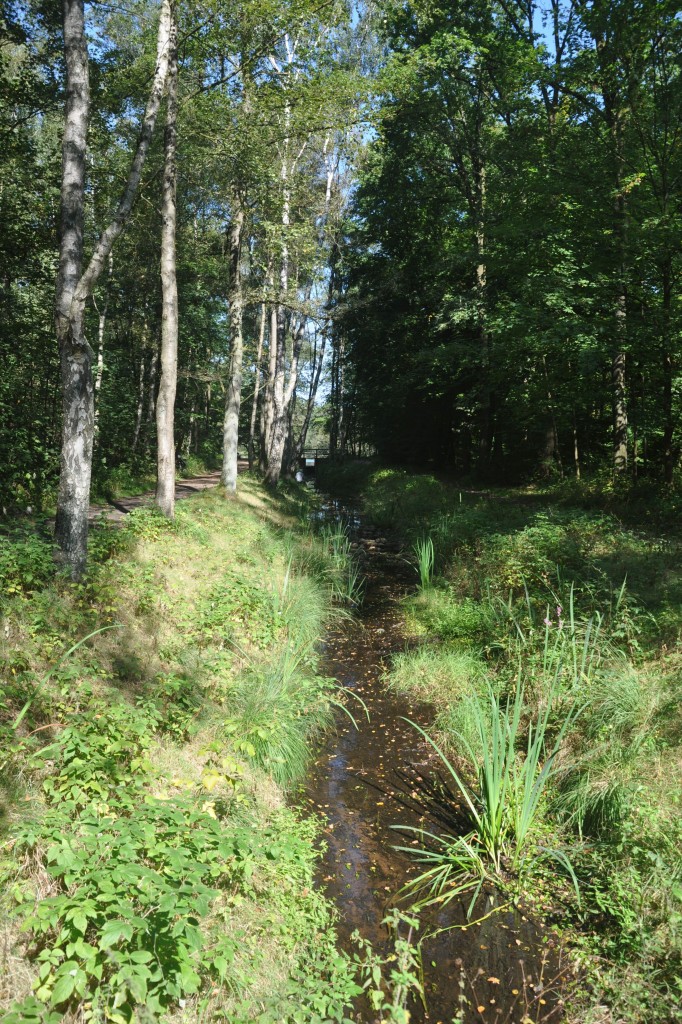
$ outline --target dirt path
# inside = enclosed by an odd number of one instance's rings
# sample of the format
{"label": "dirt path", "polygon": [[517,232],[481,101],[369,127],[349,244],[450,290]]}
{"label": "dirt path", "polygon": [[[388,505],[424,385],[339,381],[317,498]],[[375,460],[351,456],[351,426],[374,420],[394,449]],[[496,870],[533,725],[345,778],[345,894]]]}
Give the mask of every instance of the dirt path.
{"label": "dirt path", "polygon": [[[88,519],[91,524],[103,518],[110,522],[122,522],[127,514],[140,507],[148,507],[153,505],[155,495],[153,490],[142,494],[119,498],[109,504],[94,504],[90,506]],[[195,494],[218,485],[220,478],[220,472],[216,471],[208,474],[176,481],[175,494],[176,501],[190,497]],[[246,460],[239,460],[238,467],[238,472],[244,472],[248,467]]]}

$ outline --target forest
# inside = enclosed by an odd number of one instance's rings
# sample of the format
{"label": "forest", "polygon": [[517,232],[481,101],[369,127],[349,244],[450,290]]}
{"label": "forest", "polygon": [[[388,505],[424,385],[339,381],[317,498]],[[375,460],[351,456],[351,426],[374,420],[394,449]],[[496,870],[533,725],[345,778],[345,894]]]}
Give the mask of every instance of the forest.
{"label": "forest", "polygon": [[682,7],[665,0],[0,0],[0,1018],[10,1024],[226,1020],[232,1024],[445,1024],[668,1024],[682,1019],[682,561]]}

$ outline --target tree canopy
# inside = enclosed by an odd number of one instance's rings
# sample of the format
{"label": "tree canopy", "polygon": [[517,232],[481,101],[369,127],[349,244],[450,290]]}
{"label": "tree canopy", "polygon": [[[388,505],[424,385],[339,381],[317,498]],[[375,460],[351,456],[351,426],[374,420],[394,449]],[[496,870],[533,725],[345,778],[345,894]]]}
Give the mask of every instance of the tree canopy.
{"label": "tree canopy", "polygon": [[[178,356],[172,444],[174,458],[224,466],[223,482],[235,487],[237,448],[274,483],[294,468],[314,419],[333,452],[373,451],[396,461],[436,461],[448,470],[499,479],[599,471],[672,480],[679,461],[681,25],[676,4],[646,0],[478,0],[466,5],[431,2],[364,4],[205,0],[191,4],[136,0],[124,5],[68,3],[82,11],[89,93],[82,129],[82,272],[103,253],[83,292],[83,424],[64,427],[54,312],[55,284],[65,229],[62,154],[73,82],[64,50],[65,24],[50,4],[3,0],[0,56],[0,240],[3,271],[0,294],[2,506],[47,508],[55,501],[61,465],[63,505],[66,440],[92,433],[92,480],[98,494],[153,470],[157,440],[156,408],[160,382],[162,185],[168,86],[158,20],[166,8],[177,21],[178,77],[175,223]],[[153,91],[155,61],[162,99],[129,196]]]}

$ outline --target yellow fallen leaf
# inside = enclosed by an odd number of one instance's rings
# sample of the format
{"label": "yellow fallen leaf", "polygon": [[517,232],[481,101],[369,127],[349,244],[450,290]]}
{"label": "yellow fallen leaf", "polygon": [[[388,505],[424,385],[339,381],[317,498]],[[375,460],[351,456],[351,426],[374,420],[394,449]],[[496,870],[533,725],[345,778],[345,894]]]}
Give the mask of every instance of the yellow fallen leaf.
{"label": "yellow fallen leaf", "polygon": [[493,976],[487,978],[488,983],[499,985],[501,980]]}

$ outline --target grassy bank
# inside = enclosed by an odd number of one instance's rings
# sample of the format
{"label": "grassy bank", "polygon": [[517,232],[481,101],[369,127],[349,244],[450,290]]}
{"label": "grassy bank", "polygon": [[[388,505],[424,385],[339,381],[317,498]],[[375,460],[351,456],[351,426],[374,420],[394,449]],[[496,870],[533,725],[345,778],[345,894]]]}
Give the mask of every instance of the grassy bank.
{"label": "grassy bank", "polygon": [[336,950],[331,909],[312,885],[320,823],[293,811],[284,798],[302,776],[311,740],[329,723],[337,691],[317,673],[316,644],[347,585],[348,567],[333,536],[316,537],[300,525],[308,499],[298,488],[273,497],[244,477],[237,501],[211,491],[179,504],[174,525],[149,510],[135,511],[121,529],[98,528],[92,535],[93,564],[87,580],[77,586],[54,574],[49,542],[29,530],[5,537],[0,555],[1,799],[0,1011],[7,1024],[65,1019],[124,1022],[134,1019],[217,1020],[260,1022],[341,1020],[355,988],[355,967]]}
{"label": "grassy bank", "polygon": [[660,527],[661,517],[644,514],[641,493],[627,505],[627,524],[600,504],[592,488],[578,507],[566,495],[527,491],[467,492],[432,477],[373,467],[365,462],[337,470],[336,480],[346,495],[356,494],[372,521],[400,532],[413,552],[416,592],[403,604],[407,625],[418,644],[394,661],[389,683],[434,705],[432,736],[449,762],[443,769],[461,802],[468,822],[423,860],[422,884],[411,895],[422,900],[460,892],[467,895],[486,878],[531,902],[567,934],[584,975],[567,1014],[574,1021],[666,1022],[681,1019],[682,987],[682,715],[682,543],[676,530]]}

